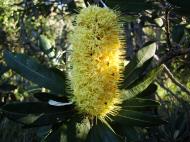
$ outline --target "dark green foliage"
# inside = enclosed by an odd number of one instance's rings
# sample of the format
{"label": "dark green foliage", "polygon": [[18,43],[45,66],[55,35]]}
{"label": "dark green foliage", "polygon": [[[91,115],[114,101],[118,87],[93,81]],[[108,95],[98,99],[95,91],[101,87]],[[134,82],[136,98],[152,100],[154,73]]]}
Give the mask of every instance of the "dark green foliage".
{"label": "dark green foliage", "polygon": [[[0,51],[2,51],[0,57],[0,141],[5,142],[28,142],[32,141],[37,142],[118,142],[186,142],[190,141],[189,116],[189,97],[180,88],[180,86],[172,85],[171,78],[163,70],[163,66],[159,63],[164,63],[171,71],[175,77],[181,81],[187,89],[190,85],[189,70],[190,60],[189,51],[183,52],[189,49],[190,41],[190,9],[190,0],[168,0],[164,1],[156,0],[103,0],[104,4],[99,0],[84,0],[85,4],[72,0],[57,0],[53,1],[41,0],[34,1],[30,0],[25,1],[23,0],[8,0],[6,5],[3,0],[0,3]],[[72,91],[70,89],[67,75],[72,67],[68,66],[70,59],[70,46],[67,40],[68,34],[73,27],[70,27],[76,15],[84,5],[88,6],[91,4],[97,4],[102,7],[106,5],[110,8],[118,10],[126,36],[122,36],[127,40],[127,56],[130,57],[129,62],[125,67],[123,78],[119,85],[122,93],[122,103],[118,104],[121,108],[117,115],[113,116],[111,115],[103,122],[96,118],[87,117],[87,114],[78,113],[77,108],[71,100]],[[17,127],[6,119],[7,118],[21,124]],[[23,131],[28,131],[33,130],[26,137]],[[181,56],[176,59],[173,55]]]}
{"label": "dark green foliage", "polygon": [[181,0],[166,0],[174,6],[175,13],[176,12],[182,15],[189,16],[190,16],[190,9],[189,11],[190,2],[187,0],[179,1]]}
{"label": "dark green foliage", "polygon": [[133,98],[128,100],[127,100],[122,103],[122,108],[129,110],[148,110],[148,108],[149,108],[153,109],[158,107],[160,104],[158,101],[151,100],[149,99]]}
{"label": "dark green foliage", "polygon": [[[14,103],[12,103],[2,106],[1,109],[4,115],[10,119],[20,123],[24,124],[25,128],[56,124],[62,124],[62,122],[67,122],[68,141],[71,141],[79,139],[77,131],[77,124],[75,119],[77,112],[73,105],[68,105],[60,107],[56,106],[51,106],[47,103],[52,100],[60,103],[63,102],[67,103],[68,101],[67,95],[60,97],[56,95],[48,93],[35,93],[34,95],[40,102]],[[166,123],[157,116],[153,115],[149,112],[145,113],[140,111],[156,108],[158,107],[159,103],[153,100],[148,99],[133,98],[128,98],[123,102],[121,111],[115,116],[109,116],[113,122],[107,122],[120,125],[125,125],[128,127],[132,127],[136,126],[143,127],[158,125]],[[136,74],[138,75],[141,71],[141,75],[137,78],[131,78],[127,75],[125,82],[126,84],[126,80],[131,80],[131,83],[128,82],[127,85],[126,96],[135,96],[137,95],[147,88],[157,75],[160,69],[154,69],[150,71],[147,70],[150,66],[152,62],[152,58],[155,53],[155,47],[154,43],[150,43],[137,53],[136,57],[133,59],[132,63],[129,63],[129,74]],[[48,68],[39,64],[39,63],[32,59],[24,55],[18,54],[13,55],[9,52],[5,52],[4,56],[5,60],[9,67],[30,80],[44,87],[44,86],[56,92],[57,86],[50,86],[48,81],[52,78],[56,83],[60,76]],[[87,137],[87,141],[120,141],[110,128],[111,128],[108,123],[103,123],[98,122],[98,126],[96,123],[91,129]],[[50,132],[45,139],[51,139],[51,137],[55,137],[59,139],[60,133],[58,130],[60,129],[61,125],[55,130],[49,130]],[[84,140],[89,130],[85,130],[85,128],[83,132],[82,127],[79,127],[81,129],[80,137]],[[95,133],[98,137],[94,138]],[[41,79],[46,79],[45,82]],[[65,79],[60,81],[64,81],[65,84]],[[65,90],[66,86],[63,89]]]}
{"label": "dark green foliage", "polygon": [[36,102],[30,102],[26,103],[13,103],[2,106],[1,109],[4,114],[5,115],[10,119],[18,122],[24,124],[28,127],[39,126],[48,125],[63,122],[61,121],[65,121],[69,118],[73,117],[75,111],[74,111],[72,106],[68,106],[60,107],[50,106],[50,105],[46,103]]}
{"label": "dark green foliage", "polygon": [[142,75],[144,73],[145,69],[146,68],[150,65],[151,59],[154,55],[156,51],[156,45],[153,41],[153,43],[148,43],[148,45],[144,45],[146,46],[142,48],[142,49],[138,51],[136,55],[125,68],[124,75],[124,80],[122,84],[121,83],[121,88],[126,88],[138,79],[140,75]]}
{"label": "dark green foliage", "polygon": [[126,109],[122,109],[117,116],[113,117],[112,118],[114,122],[114,123],[118,123],[119,125],[134,126],[145,127],[157,125],[164,124],[167,122],[165,121],[164,121],[157,116],[154,116],[147,113],[147,114],[143,112],[140,112],[131,110],[127,110],[127,107]]}
{"label": "dark green foliage", "polygon": [[179,43],[183,37],[185,32],[184,25],[176,25],[173,27],[172,34],[172,38],[174,42]]}
{"label": "dark green foliage", "polygon": [[137,13],[148,9],[152,9],[154,5],[150,1],[146,0],[122,0],[118,1],[112,0],[107,0],[107,1],[105,0],[105,1],[108,5],[109,7],[113,8],[118,9],[124,12],[128,12]]}
{"label": "dark green foliage", "polygon": [[62,95],[65,95],[69,93],[65,90],[67,89],[66,84],[66,73],[54,68],[48,68],[45,66],[37,62],[33,59],[27,56],[28,55],[17,54],[13,54],[7,51],[4,53],[4,57],[6,62],[9,67],[24,77],[32,81],[37,84],[41,87],[44,87]]}
{"label": "dark green foliage", "polygon": [[121,141],[113,131],[109,129],[106,125],[100,122],[99,123],[94,125],[91,129],[87,138],[86,142],[121,142]]}
{"label": "dark green foliage", "polygon": [[52,94],[43,92],[39,92],[34,94],[33,94],[35,98],[37,98],[39,101],[44,102],[49,102],[47,101],[52,100],[60,102],[65,102],[65,103],[69,102],[68,98],[65,96],[57,96],[56,94]]}
{"label": "dark green foliage", "polygon": [[137,95],[146,89],[152,82],[157,76],[161,71],[162,69],[162,67],[158,67],[158,68],[153,69],[147,74],[143,76],[136,81],[125,90],[127,91],[124,91],[124,94],[127,96],[135,96]]}

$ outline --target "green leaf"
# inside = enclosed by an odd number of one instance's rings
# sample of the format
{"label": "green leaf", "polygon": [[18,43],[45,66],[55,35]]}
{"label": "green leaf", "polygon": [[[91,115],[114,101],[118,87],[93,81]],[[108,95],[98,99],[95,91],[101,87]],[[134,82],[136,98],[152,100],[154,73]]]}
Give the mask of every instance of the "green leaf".
{"label": "green leaf", "polygon": [[77,139],[76,132],[77,134],[76,127],[76,122],[72,120],[70,120],[67,124],[67,132],[66,130],[67,138],[67,142],[72,142],[77,141]]}
{"label": "green leaf", "polygon": [[163,120],[158,116],[152,115],[147,113],[141,112],[131,110],[127,110],[123,109],[115,116],[111,117],[111,118],[113,121],[113,123],[118,123],[119,125],[134,126],[144,127],[159,125],[164,124],[167,122]]}
{"label": "green leaf", "polygon": [[53,46],[51,45],[51,41],[44,35],[40,35],[39,42],[39,46],[41,49],[48,57],[53,58],[55,57],[55,54]]}
{"label": "green leaf", "polygon": [[150,109],[157,108],[160,104],[160,103],[154,100],[146,99],[137,98],[133,98],[128,100],[127,100],[122,103],[122,108],[126,110],[148,110],[148,108],[152,108]]}
{"label": "green leaf", "polygon": [[69,118],[73,117],[75,111],[73,107],[74,106],[68,105],[70,106],[57,107],[51,106],[46,103],[36,102],[24,102],[22,103],[13,103],[5,105],[1,107],[1,110],[5,116],[14,121],[24,124],[28,127],[40,126],[53,124],[58,123],[59,123],[68,119]]}
{"label": "green leaf", "polygon": [[44,35],[40,35],[39,40],[40,44],[40,48],[45,51],[51,50],[52,48],[52,46],[49,39]]}
{"label": "green leaf", "polygon": [[138,18],[138,16],[132,15],[121,15],[120,18],[121,21],[124,22],[128,23],[133,22],[135,22]]}
{"label": "green leaf", "polygon": [[90,130],[90,121],[88,119],[84,119],[81,123],[77,123],[76,126],[76,130],[77,130],[76,134],[77,138],[81,140],[82,141],[84,141],[87,137],[88,134]]}
{"label": "green leaf", "polygon": [[113,124],[112,125],[112,126],[116,133],[122,137],[123,141],[127,140],[126,139],[130,142],[139,142],[140,140],[139,133],[136,129],[135,127],[129,127],[125,125]]}
{"label": "green leaf", "polygon": [[[125,68],[124,75],[124,80],[122,84],[121,83],[121,88],[127,88],[125,87],[129,86],[129,82],[134,82],[136,78],[135,77],[134,81],[131,81],[131,77],[129,76],[134,76],[139,75],[140,72],[145,71],[143,70],[146,66],[147,68],[147,65],[150,61],[153,56],[155,55],[156,49],[156,44],[155,42],[151,43],[153,42],[149,43],[147,43],[143,48],[138,51],[136,55]],[[141,68],[142,66],[142,70]]]}
{"label": "green leaf", "polygon": [[118,0],[120,1],[112,0],[107,0],[107,1],[105,0],[105,3],[109,6],[107,7],[116,8],[120,8],[118,9],[124,12],[132,12],[136,13],[149,9],[153,8],[153,3],[147,0]]}
{"label": "green leaf", "polygon": [[86,138],[90,130],[90,121],[88,119],[84,119],[79,122],[77,122],[78,120],[76,121],[77,118],[73,118],[75,119],[71,119],[67,124],[66,122],[67,128],[67,133],[66,131],[67,137],[67,142],[75,142],[73,141],[81,142],[85,141]]}
{"label": "green leaf", "polygon": [[130,75],[131,76],[128,76],[125,80],[125,88],[127,88],[140,78],[142,78],[142,77],[146,70],[151,64],[153,60],[151,57],[150,59],[149,59],[146,61],[144,63],[141,67],[136,68]]}
{"label": "green leaf", "polygon": [[148,99],[151,98],[151,95],[152,97],[155,93],[157,89],[157,85],[156,85],[152,83],[145,89],[145,90],[137,95],[136,94],[136,98]]}
{"label": "green leaf", "polygon": [[119,142],[121,141],[112,130],[111,130],[104,124],[100,122],[98,124],[93,126],[90,131],[87,137],[86,142]]}
{"label": "green leaf", "polygon": [[134,97],[144,91],[154,80],[157,76],[162,70],[162,67],[159,67],[152,69],[150,72],[135,82],[131,85],[125,90],[123,90],[123,94],[125,95],[126,100],[130,98]]}
{"label": "green leaf", "polygon": [[6,62],[8,66],[9,67],[16,72],[26,78],[37,84],[41,87],[44,87],[51,90],[56,93],[64,94],[64,95],[69,93],[66,90],[67,87],[66,82],[66,73],[62,72],[61,71],[57,69],[47,68],[46,66],[42,65],[33,59],[25,55],[21,54],[14,54],[7,51],[5,52],[4,53],[4,57]]}
{"label": "green leaf", "polygon": [[154,22],[160,27],[162,27],[164,24],[163,19],[159,17],[159,18],[154,19]]}

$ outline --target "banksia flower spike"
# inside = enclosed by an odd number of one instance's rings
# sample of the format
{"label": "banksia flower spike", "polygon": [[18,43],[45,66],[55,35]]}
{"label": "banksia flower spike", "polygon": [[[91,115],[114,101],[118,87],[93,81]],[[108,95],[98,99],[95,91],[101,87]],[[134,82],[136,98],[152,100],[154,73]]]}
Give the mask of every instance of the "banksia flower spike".
{"label": "banksia flower spike", "polygon": [[122,77],[121,75],[122,69],[121,65],[123,52],[122,47],[120,40],[120,26],[118,22],[118,15],[113,10],[106,8],[102,8],[95,6],[90,6],[82,10],[76,19],[76,25],[72,34],[71,34],[69,39],[72,46],[71,61],[71,88],[73,91],[73,95],[71,99],[75,104],[80,113],[84,113],[91,117],[97,117],[103,121],[108,114],[115,115],[119,108],[118,104],[121,103],[121,99],[120,92],[118,86]]}

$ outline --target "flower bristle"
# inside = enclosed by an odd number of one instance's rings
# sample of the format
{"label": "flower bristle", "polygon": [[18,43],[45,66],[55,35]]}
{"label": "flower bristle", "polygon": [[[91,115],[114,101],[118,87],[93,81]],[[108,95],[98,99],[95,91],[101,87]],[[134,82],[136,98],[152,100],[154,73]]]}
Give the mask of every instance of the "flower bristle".
{"label": "flower bristle", "polygon": [[101,8],[97,6],[89,6],[81,11],[76,20],[76,25],[72,34],[70,35],[69,40],[72,46],[71,59],[71,88],[73,91],[72,101],[74,102],[78,110],[83,113],[90,115],[88,116],[98,117],[104,119],[108,114],[115,115],[119,109],[118,103],[121,103],[120,96],[120,92],[118,88],[118,84],[120,83],[122,77],[121,73],[123,69],[121,65],[123,56],[122,44],[120,40],[120,35],[121,31],[120,26],[118,20],[118,14],[112,10],[107,8]]}

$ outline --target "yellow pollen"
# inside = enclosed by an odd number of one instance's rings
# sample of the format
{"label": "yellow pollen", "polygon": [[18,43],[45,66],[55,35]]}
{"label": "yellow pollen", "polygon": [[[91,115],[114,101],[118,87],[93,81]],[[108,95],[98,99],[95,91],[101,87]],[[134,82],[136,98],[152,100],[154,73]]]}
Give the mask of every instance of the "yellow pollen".
{"label": "yellow pollen", "polygon": [[113,10],[106,8],[102,8],[95,6],[90,6],[82,10],[76,19],[76,25],[72,34],[70,35],[69,40],[72,46],[71,59],[71,88],[73,91],[73,95],[71,99],[76,105],[77,109],[81,112],[86,114],[90,116],[97,117],[103,119],[109,114],[114,115],[117,111],[119,109],[118,104],[121,102],[120,97],[120,92],[118,88],[118,84],[121,79],[121,71],[122,69],[121,64],[122,60],[121,56],[123,53],[121,44],[120,39],[120,27],[118,21],[118,16]]}

